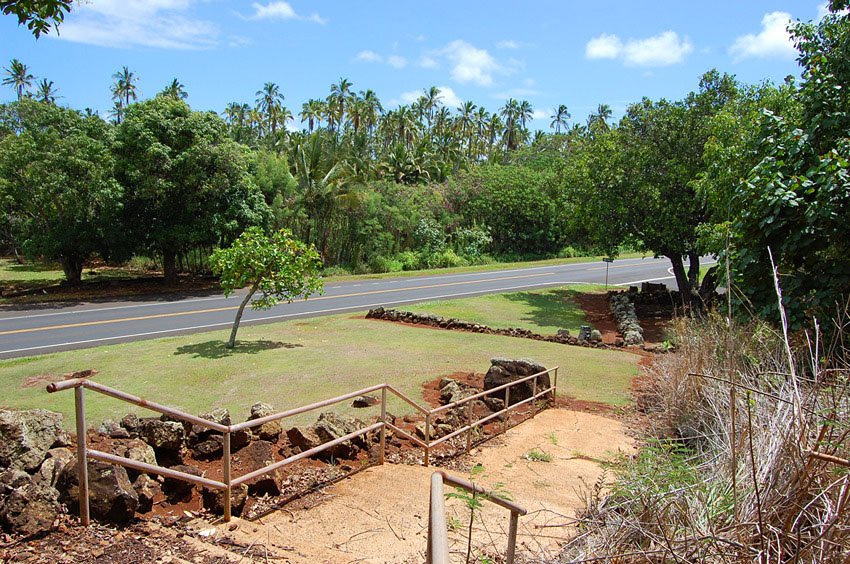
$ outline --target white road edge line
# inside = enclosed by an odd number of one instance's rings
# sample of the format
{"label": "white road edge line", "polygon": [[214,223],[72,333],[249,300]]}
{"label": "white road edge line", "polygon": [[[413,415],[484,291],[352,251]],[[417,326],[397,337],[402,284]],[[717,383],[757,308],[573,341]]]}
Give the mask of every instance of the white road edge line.
{"label": "white road edge line", "polygon": [[[574,284],[586,284],[585,282],[560,281],[508,287],[481,291],[476,291],[439,295],[417,300],[406,300],[388,301],[377,303],[326,309],[248,319],[243,320],[239,326],[249,323],[269,320],[287,318],[295,318],[319,313],[366,309],[379,306],[422,302],[474,294],[488,293],[545,286],[556,286]],[[202,329],[232,325],[231,321],[211,324],[124,335],[38,346],[0,351],[0,355],[27,351],[110,341],[115,340]]]}

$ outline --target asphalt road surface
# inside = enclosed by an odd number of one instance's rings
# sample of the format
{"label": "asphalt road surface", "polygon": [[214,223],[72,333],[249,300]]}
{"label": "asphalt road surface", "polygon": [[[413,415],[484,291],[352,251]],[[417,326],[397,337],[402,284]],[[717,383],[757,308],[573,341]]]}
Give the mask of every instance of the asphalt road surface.
{"label": "asphalt road surface", "polygon": [[[164,336],[222,329],[231,325],[243,293],[238,293],[227,298],[221,295],[144,297],[107,303],[92,303],[70,306],[55,304],[34,306],[25,310],[7,307],[0,310],[0,358],[11,358]],[[404,304],[570,284],[593,283],[600,284],[605,282],[606,264],[593,262],[457,274],[451,274],[327,283],[323,295],[262,311],[245,310],[242,325],[359,311],[379,306],[396,307]],[[609,284],[626,286],[646,281],[675,284],[668,259],[619,259],[610,265]]]}

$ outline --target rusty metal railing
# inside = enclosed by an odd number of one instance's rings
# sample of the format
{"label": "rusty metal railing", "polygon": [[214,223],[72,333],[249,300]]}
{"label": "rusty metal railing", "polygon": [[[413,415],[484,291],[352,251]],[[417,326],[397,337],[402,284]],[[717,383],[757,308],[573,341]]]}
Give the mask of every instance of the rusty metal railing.
{"label": "rusty metal railing", "polygon": [[[124,392],[85,378],[71,379],[47,385],[47,391],[53,393],[74,388],[80,513],[81,523],[86,526],[90,523],[88,470],[86,460],[93,459],[130,468],[141,472],[161,475],[224,491],[224,521],[229,522],[232,516],[232,488],[240,485],[302,459],[314,456],[339,444],[375,431],[380,431],[379,463],[383,465],[385,458],[387,428],[413,442],[424,450],[424,465],[430,465],[430,450],[465,431],[467,435],[467,451],[471,446],[471,435],[473,428],[504,414],[504,430],[508,428],[509,411],[549,393],[557,394],[557,367],[431,410],[424,408],[389,384],[380,384],[322,401],[233,425],[223,425]],[[222,480],[218,481],[88,448],[86,432],[85,403],[85,389],[221,433],[223,437]],[[343,436],[241,476],[234,478],[231,473],[231,437],[233,433],[318,409],[381,390],[381,416],[378,422]],[[425,442],[387,420],[387,393],[391,393],[426,417]],[[435,415],[469,402],[467,425],[435,441],[430,441],[430,427]],[[505,389],[505,409],[475,421],[472,420],[473,402],[480,398]],[[510,406],[510,388],[531,380],[534,382],[531,397]],[[545,374],[554,374],[553,384],[543,391],[537,392],[537,379]],[[536,414],[532,407],[532,417]]]}
{"label": "rusty metal railing", "polygon": [[508,543],[505,560],[507,564],[513,564],[515,559],[518,518],[527,514],[526,509],[478,485],[458,477],[454,477],[443,471],[437,471],[432,474],[431,479],[428,536],[426,559],[427,564],[450,564],[448,536],[445,513],[444,484],[463,489],[480,496],[485,499],[510,511],[510,519],[508,535]]}

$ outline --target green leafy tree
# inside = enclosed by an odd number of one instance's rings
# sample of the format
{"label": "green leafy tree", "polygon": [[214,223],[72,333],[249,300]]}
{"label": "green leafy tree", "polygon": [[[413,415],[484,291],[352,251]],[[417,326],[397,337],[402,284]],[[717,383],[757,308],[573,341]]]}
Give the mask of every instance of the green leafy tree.
{"label": "green leafy tree", "polygon": [[117,160],[117,176],[125,189],[123,222],[127,232],[129,248],[162,255],[166,284],[177,283],[177,255],[193,247],[226,244],[248,227],[268,224],[270,211],[250,174],[249,149],[230,140],[225,122],[213,112],[194,112],[181,100],[159,96],[131,106],[115,133],[115,153]]}
{"label": "green leafy tree", "polygon": [[28,256],[59,260],[69,284],[80,283],[83,264],[96,251],[106,254],[104,250],[116,223],[121,200],[121,188],[112,175],[114,166],[109,144],[110,133],[108,124],[96,116],[84,117],[79,112],[26,98],[7,107],[2,113],[4,120],[14,120],[4,127],[16,132],[0,136],[0,199],[7,215],[14,216],[16,236]]}
{"label": "green leafy tree", "polygon": [[777,319],[778,313],[768,252],[770,248],[777,266],[783,291],[783,303],[792,325],[800,327],[807,316],[831,316],[850,294],[850,135],[850,63],[850,16],[846,10],[847,2],[832,2],[833,12],[817,23],[799,23],[791,31],[800,54],[798,60],[803,68],[803,79],[795,96],[800,113],[783,116],[771,113],[766,115],[758,162],[737,190],[732,203],[738,211],[732,226],[732,264],[740,289],[759,315]]}
{"label": "green leafy tree", "polygon": [[[235,240],[229,248],[215,250],[211,258],[214,272],[219,276],[222,289],[227,296],[244,287],[249,288],[238,309],[227,347],[232,349],[235,345],[237,332],[245,308],[250,301],[253,310],[267,309],[282,301],[289,303],[300,297],[307,299],[310,295],[322,292],[323,285],[319,275],[322,263],[318,253],[312,245],[307,245],[293,238],[290,232],[281,229],[268,237],[260,228],[254,227],[247,230]],[[256,299],[251,299],[259,291],[261,295]]]}
{"label": "green leafy tree", "polygon": [[0,10],[5,15],[12,15],[18,18],[18,25],[26,25],[37,39],[43,34],[48,33],[51,27],[58,31],[58,27],[64,20],[65,14],[70,12],[74,0],[0,0]]}

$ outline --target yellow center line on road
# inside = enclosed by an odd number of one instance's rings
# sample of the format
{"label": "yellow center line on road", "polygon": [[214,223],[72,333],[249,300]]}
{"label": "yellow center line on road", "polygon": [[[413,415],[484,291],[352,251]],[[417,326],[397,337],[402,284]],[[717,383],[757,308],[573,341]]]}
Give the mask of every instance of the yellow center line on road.
{"label": "yellow center line on road", "polygon": [[[124,322],[163,318],[237,310],[238,306],[223,307],[148,315],[104,320],[73,323],[31,328],[0,331],[0,335],[8,335],[91,326],[111,324]],[[436,284],[402,288],[396,288],[359,292],[329,296],[320,296],[310,299],[311,301],[337,299],[377,294],[388,293],[444,287],[486,282],[537,277],[555,274],[554,272],[546,272],[514,276]]]}

